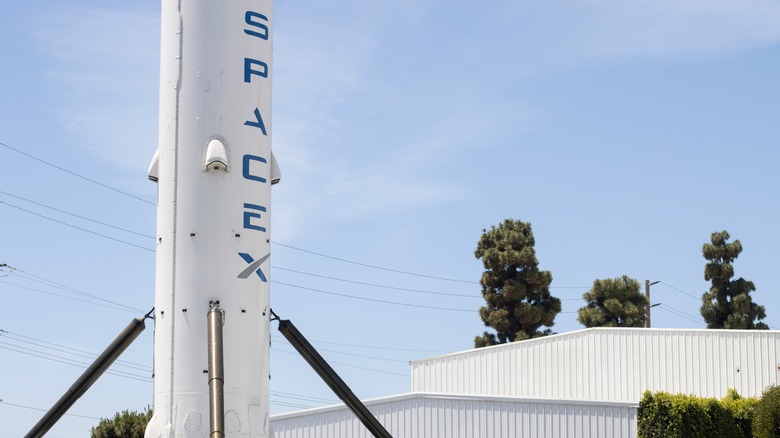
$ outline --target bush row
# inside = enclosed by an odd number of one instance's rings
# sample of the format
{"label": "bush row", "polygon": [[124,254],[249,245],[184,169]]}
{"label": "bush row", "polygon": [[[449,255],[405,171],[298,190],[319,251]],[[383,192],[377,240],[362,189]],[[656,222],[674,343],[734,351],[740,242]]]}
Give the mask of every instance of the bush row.
{"label": "bush row", "polygon": [[638,410],[638,434],[640,438],[780,438],[780,387],[770,387],[763,394],[760,400],[756,398],[743,398],[734,390],[730,390],[722,400],[661,392],[653,393],[645,391]]}

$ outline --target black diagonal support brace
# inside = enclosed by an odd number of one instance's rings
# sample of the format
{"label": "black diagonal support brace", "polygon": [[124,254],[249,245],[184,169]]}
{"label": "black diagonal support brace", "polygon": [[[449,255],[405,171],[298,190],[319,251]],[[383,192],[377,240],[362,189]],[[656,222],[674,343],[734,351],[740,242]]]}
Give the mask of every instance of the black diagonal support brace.
{"label": "black diagonal support brace", "polygon": [[29,432],[25,436],[25,438],[41,438],[95,382],[139,335],[145,328],[144,318],[135,318],[109,346],[87,369]]}
{"label": "black diagonal support brace", "polygon": [[325,360],[296,328],[291,321],[280,319],[278,329],[283,335],[303,357],[315,371],[376,438],[393,438],[390,434],[359,399],[353,393],[348,386],[329,365]]}

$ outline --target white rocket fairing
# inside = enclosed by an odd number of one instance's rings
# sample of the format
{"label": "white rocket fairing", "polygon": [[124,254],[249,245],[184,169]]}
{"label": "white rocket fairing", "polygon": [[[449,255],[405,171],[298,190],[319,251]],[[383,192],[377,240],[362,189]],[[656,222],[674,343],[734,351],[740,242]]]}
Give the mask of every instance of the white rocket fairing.
{"label": "white rocket fairing", "polygon": [[149,170],[149,178],[158,182],[154,363],[154,414],[144,437],[209,437],[209,402],[207,320],[211,300],[220,302],[224,340],[224,426],[227,437],[265,437],[269,436],[268,401],[269,360],[269,265],[270,198],[271,184],[279,179],[271,151],[272,0],[162,0],[162,17],[159,146]]}

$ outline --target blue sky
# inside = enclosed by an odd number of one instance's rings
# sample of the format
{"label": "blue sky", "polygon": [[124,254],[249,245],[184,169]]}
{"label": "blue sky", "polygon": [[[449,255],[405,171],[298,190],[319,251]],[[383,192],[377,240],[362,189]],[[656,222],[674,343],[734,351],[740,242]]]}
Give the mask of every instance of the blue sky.
{"label": "blue sky", "polygon": [[[780,329],[780,281],[777,276],[780,110],[780,4],[773,1],[628,1],[608,0],[460,2],[429,0],[387,2],[338,0],[325,3],[286,1],[275,4],[273,146],[284,176],[273,192],[272,306],[278,314],[293,321],[318,346],[359,396],[367,398],[409,391],[409,360],[466,349],[484,329],[478,317],[480,262],[472,256],[482,229],[510,218],[532,222],[540,267],[553,272],[553,294],[565,300],[553,330],[563,332],[580,329],[575,313],[593,279],[622,276],[663,281],[652,287],[654,327],[701,328],[698,297],[707,289],[701,247],[713,231],[726,230],[745,247],[735,266],[736,274],[756,282],[755,301],[767,307],[767,324]],[[68,363],[76,350],[99,353],[130,320],[153,306],[154,254],[154,206],[92,183],[0,146],[3,170],[0,174],[0,261],[17,269],[0,279],[4,311],[0,323],[0,400],[0,436],[22,436],[48,408],[83,370]],[[144,174],[156,147],[159,50],[159,4],[155,1],[30,1],[1,3],[0,143],[153,203],[156,189]],[[123,409],[140,409],[151,403],[152,326],[124,356],[130,367],[114,367],[133,376],[106,376],[72,408],[73,414],[103,418]],[[281,338],[274,334],[271,391],[272,413],[325,404],[336,398]],[[97,420],[70,416],[50,432],[51,437],[86,436]],[[374,266],[447,279],[435,279],[370,268],[304,252],[299,249]],[[138,233],[133,234],[47,208],[51,207]],[[117,302],[137,310],[108,308]]]}

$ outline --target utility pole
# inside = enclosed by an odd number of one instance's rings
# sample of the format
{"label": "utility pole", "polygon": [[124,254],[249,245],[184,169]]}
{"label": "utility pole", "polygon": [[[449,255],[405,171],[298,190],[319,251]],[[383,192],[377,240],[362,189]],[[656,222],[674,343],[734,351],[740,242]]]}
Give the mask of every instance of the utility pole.
{"label": "utility pole", "polygon": [[651,328],[651,307],[654,307],[655,305],[651,306],[650,297],[650,286],[658,283],[661,281],[655,281],[651,283],[650,280],[645,280],[645,285],[646,307],[646,321],[645,328]]}
{"label": "utility pole", "polygon": [[645,285],[646,307],[646,322],[645,327],[650,329],[651,325],[650,310],[650,282],[649,280],[645,280]]}

